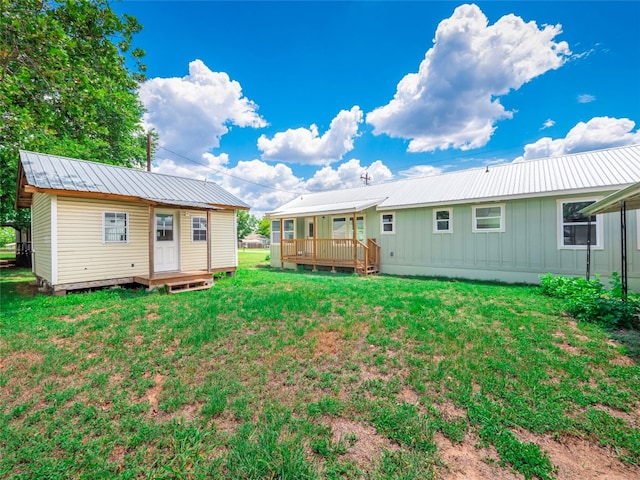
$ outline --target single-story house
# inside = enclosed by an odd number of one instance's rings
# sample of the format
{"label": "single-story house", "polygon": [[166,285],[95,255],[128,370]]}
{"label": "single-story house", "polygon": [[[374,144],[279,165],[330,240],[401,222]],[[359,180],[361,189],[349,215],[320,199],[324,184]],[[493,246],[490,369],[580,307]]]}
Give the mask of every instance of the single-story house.
{"label": "single-story house", "polygon": [[[303,265],[312,268],[348,268],[362,274],[377,272],[400,275],[438,276],[511,282],[538,283],[540,274],[548,273],[575,276],[585,275],[588,217],[577,212],[612,193],[640,181],[640,145],[635,145],[451,172],[341,190],[303,194],[268,214],[272,221],[271,263],[273,267],[294,268]],[[602,275],[603,281],[620,267],[620,234],[618,217],[614,214],[594,215],[590,231],[592,272]],[[638,213],[630,216],[627,228],[631,234],[630,245],[634,246],[628,256],[630,288],[640,292],[640,219]]]}
{"label": "single-story house", "polygon": [[243,248],[265,248],[269,246],[269,238],[263,235],[257,233],[253,233],[248,235],[240,241],[240,246]]}
{"label": "single-story house", "polygon": [[213,182],[171,176],[105,164],[25,151],[20,151],[16,203],[18,208],[31,208],[32,269],[40,285],[60,295],[69,290],[134,283],[150,286],[166,285],[171,292],[211,287],[215,272],[234,273],[237,267],[236,210],[248,210],[249,206]]}

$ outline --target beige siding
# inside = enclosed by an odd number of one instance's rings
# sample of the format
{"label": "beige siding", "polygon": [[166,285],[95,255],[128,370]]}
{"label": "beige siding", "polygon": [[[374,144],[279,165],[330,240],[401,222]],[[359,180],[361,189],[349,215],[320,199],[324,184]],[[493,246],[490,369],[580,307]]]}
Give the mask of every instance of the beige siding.
{"label": "beige siding", "polygon": [[[58,284],[118,278],[148,274],[149,268],[148,206],[129,202],[106,201],[66,197],[58,197]],[[128,243],[103,243],[103,212],[128,212],[129,230]]]}
{"label": "beige siding", "polygon": [[180,227],[181,269],[185,271],[194,270],[206,270],[207,266],[207,253],[206,249],[207,245],[207,241],[193,241],[192,232],[192,217],[208,217],[206,212],[190,210],[182,210],[180,213]]}
{"label": "beige siding", "polygon": [[211,222],[210,231],[212,236],[211,246],[212,250],[211,257],[212,269],[228,268],[237,266],[237,238],[235,218],[235,212],[231,210],[226,210],[222,211],[215,211],[211,212]]}
{"label": "beige siding", "polygon": [[33,195],[32,208],[32,246],[34,254],[33,270],[36,275],[44,279],[49,283],[53,283],[52,272],[51,241],[51,196],[46,194],[36,193]]}

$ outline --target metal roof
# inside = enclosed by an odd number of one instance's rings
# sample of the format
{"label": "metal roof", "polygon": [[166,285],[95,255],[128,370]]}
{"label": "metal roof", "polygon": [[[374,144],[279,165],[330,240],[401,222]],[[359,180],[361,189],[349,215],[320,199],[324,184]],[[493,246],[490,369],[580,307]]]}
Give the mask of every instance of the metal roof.
{"label": "metal roof", "polygon": [[20,150],[20,160],[26,179],[26,184],[44,190],[59,190],[102,194],[125,197],[134,197],[154,203],[210,209],[225,207],[248,209],[248,205],[215,183],[188,178],[171,176],[106,164]]}
{"label": "metal roof", "polygon": [[640,182],[618,191],[608,196],[603,199],[588,206],[579,212],[588,215],[617,212],[620,211],[621,203],[625,201],[625,206],[626,210],[631,210],[640,209]]}
{"label": "metal roof", "polygon": [[289,202],[270,214],[280,217],[288,215],[302,216],[305,212],[312,214],[321,206],[328,208],[330,204],[355,203],[370,199],[380,199],[376,204],[378,210],[390,210],[394,209],[506,200],[511,199],[620,189],[640,181],[640,145],[634,145],[533,160],[458,171],[355,188],[325,192],[305,194]]}

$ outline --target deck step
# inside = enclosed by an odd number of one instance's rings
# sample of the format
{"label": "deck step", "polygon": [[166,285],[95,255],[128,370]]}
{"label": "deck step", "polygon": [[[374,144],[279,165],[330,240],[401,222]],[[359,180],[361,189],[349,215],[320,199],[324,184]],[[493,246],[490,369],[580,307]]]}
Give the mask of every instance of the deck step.
{"label": "deck step", "polygon": [[213,286],[213,281],[206,279],[208,280],[177,281],[164,284],[167,288],[168,293],[180,293],[189,291],[193,291],[209,289]]}

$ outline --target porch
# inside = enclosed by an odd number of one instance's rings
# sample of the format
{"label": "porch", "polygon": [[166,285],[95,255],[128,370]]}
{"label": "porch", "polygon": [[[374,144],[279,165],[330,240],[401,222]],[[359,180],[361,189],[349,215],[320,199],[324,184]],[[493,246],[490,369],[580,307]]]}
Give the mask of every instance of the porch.
{"label": "porch", "polygon": [[375,239],[367,239],[366,242],[351,238],[343,239],[312,239],[281,239],[281,266],[285,263],[292,263],[296,266],[301,265],[311,265],[315,271],[318,266],[331,267],[333,272],[337,268],[353,268],[354,272],[363,275],[375,274],[380,272],[380,247]]}

